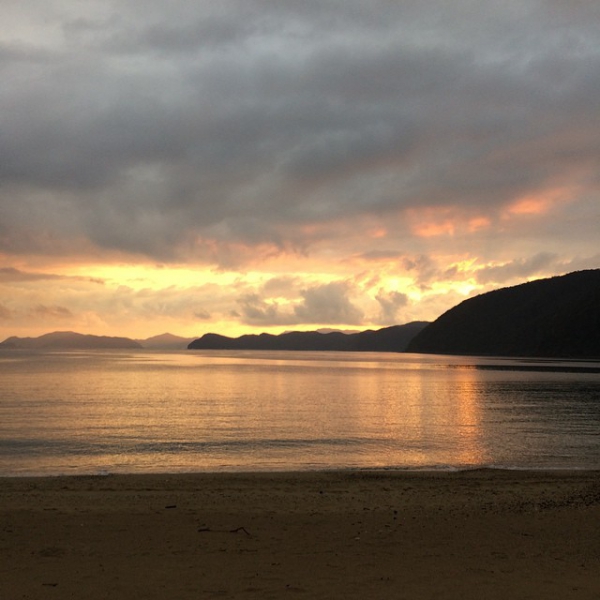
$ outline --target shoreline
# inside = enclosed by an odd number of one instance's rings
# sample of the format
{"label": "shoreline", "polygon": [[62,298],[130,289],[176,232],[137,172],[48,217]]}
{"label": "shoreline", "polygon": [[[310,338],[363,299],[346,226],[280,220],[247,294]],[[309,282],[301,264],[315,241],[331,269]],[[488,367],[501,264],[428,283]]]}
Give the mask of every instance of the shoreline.
{"label": "shoreline", "polygon": [[578,466],[570,467],[558,466],[532,467],[493,465],[459,467],[451,466],[403,467],[340,467],[316,469],[267,469],[256,469],[238,470],[234,468],[227,468],[218,470],[132,471],[111,471],[105,470],[73,472],[50,472],[0,473],[0,481],[18,479],[44,479],[90,477],[102,478],[107,477],[159,477],[164,476],[199,477],[216,475],[235,476],[302,474],[326,475],[371,473],[390,474],[426,474],[434,475],[440,473],[459,474],[477,472],[540,473],[567,475],[571,473],[600,473],[600,466]]}
{"label": "shoreline", "polygon": [[112,475],[82,475],[0,478],[0,597],[5,598],[178,598],[285,598],[291,594],[312,598],[492,598],[597,599],[600,594],[600,471],[522,471],[474,468],[462,472],[373,470]]}

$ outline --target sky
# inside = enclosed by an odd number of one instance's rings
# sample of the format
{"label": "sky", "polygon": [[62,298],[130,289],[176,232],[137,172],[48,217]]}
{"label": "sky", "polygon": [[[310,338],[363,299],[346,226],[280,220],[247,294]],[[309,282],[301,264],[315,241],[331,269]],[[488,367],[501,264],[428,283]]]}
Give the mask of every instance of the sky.
{"label": "sky", "polygon": [[54,330],[144,338],[167,331],[190,338],[212,331],[228,335],[328,328],[360,330],[435,318],[467,297],[502,287],[600,265],[600,3],[596,0],[507,0],[501,3],[472,0],[218,0],[3,0],[0,9],[0,340],[11,335],[34,336]]}

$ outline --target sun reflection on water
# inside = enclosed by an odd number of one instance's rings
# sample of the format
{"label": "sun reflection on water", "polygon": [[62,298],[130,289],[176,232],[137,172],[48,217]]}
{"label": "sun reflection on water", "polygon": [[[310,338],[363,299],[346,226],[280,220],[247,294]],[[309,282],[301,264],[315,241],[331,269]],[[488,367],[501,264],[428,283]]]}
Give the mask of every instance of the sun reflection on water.
{"label": "sun reflection on water", "polygon": [[494,371],[492,359],[445,358],[437,356],[318,353],[165,353],[155,352],[81,353],[23,356],[18,360],[0,360],[3,393],[0,399],[0,471],[49,472],[306,469],[337,468],[420,468],[481,466],[496,463],[520,465],[527,461],[552,461],[561,451],[565,461],[578,452],[587,462],[600,459],[596,432],[600,421],[600,373],[559,373],[552,364],[548,372],[510,371],[510,362],[502,362]]}

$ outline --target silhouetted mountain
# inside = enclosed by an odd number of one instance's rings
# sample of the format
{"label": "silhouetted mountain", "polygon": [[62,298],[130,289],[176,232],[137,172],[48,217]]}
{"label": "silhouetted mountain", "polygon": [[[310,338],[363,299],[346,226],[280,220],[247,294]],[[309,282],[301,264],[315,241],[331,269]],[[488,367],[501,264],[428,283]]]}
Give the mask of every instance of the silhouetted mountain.
{"label": "silhouetted mountain", "polygon": [[186,349],[189,343],[196,338],[186,338],[167,333],[158,335],[145,339],[139,339],[134,341],[138,342],[143,348],[170,349]]}
{"label": "silhouetted mountain", "polygon": [[0,344],[0,348],[9,349],[9,348],[24,349],[128,349],[141,348],[141,345],[135,341],[128,338],[87,335],[71,332],[54,332],[33,338],[29,337],[23,338],[13,336],[8,338]]}
{"label": "silhouetted mountain", "polygon": [[600,270],[587,270],[501,289],[468,299],[445,313],[418,334],[408,345],[408,352],[477,355],[584,358],[600,358]]}
{"label": "silhouetted mountain", "polygon": [[315,331],[318,333],[332,333],[332,332],[348,334],[353,334],[360,333],[360,330],[351,329],[353,330],[346,329],[340,330],[342,329],[328,328],[320,328]]}
{"label": "silhouetted mountain", "polygon": [[410,340],[429,323],[423,322],[414,322],[404,325],[393,326],[375,331],[371,330],[353,334],[345,334],[340,332],[320,333],[315,331],[305,332],[288,332],[278,335],[274,335],[263,333],[259,335],[246,335],[236,338],[232,338],[212,333],[206,334],[188,345],[188,349],[247,350],[283,350],[306,351],[386,351],[401,352],[405,350]]}

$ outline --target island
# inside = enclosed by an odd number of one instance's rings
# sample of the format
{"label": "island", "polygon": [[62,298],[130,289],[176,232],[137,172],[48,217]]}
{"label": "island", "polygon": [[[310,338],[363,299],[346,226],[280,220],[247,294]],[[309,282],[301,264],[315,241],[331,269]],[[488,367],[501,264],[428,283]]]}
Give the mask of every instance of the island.
{"label": "island", "polygon": [[106,336],[86,335],[68,331],[63,332],[54,332],[42,335],[38,337],[20,337],[12,336],[0,343],[0,349],[19,349],[42,350],[61,349],[59,350],[72,349],[138,349],[143,347],[138,342],[124,337],[114,337]]}
{"label": "island", "polygon": [[404,325],[396,325],[376,330],[370,330],[354,333],[308,331],[304,332],[299,331],[287,332],[277,335],[262,333],[258,335],[251,334],[233,338],[212,333],[207,334],[187,345],[190,350],[278,350],[307,351],[358,351],[403,352],[415,335],[428,325],[428,322],[412,322]]}

